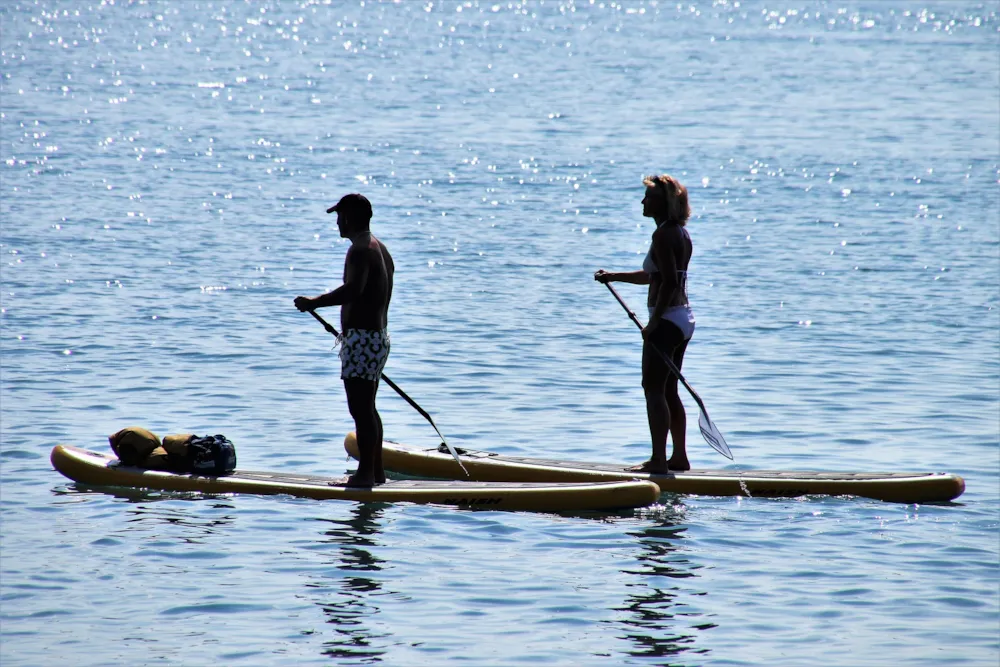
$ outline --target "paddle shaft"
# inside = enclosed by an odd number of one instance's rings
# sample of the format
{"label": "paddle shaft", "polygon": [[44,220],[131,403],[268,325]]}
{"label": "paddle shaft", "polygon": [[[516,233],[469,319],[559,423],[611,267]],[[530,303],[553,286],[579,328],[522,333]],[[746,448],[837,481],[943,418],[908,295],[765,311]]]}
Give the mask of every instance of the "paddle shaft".
{"label": "paddle shaft", "polygon": [[[447,441],[434,422],[431,416],[386,375],[382,374],[381,378],[422,416],[427,420],[434,429],[467,477],[470,476],[464,465],[461,462],[457,453]],[[327,331],[336,337],[340,337],[339,332],[323,318],[313,310],[307,311],[318,321],[320,322]]]}
{"label": "paddle shaft", "polygon": [[[692,396],[698,405],[701,411],[707,415],[707,411],[702,400],[695,390],[690,386],[668,354],[661,349],[654,343],[651,340],[650,343],[659,354],[669,369],[679,380]],[[641,331],[644,328],[634,312],[629,307],[616,290],[608,281],[605,285],[628,314],[630,318]]]}

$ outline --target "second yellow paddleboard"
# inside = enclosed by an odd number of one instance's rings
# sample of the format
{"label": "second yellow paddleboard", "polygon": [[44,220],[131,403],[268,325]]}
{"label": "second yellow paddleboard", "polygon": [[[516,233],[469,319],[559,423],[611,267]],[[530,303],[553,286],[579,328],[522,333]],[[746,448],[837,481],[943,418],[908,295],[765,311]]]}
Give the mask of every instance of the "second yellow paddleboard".
{"label": "second yellow paddleboard", "polygon": [[[964,492],[965,482],[960,476],[947,473],[808,472],[776,471],[694,470],[664,474],[639,473],[627,470],[625,465],[564,461],[506,456],[490,452],[459,449],[460,457],[472,480],[498,482],[568,482],[629,480],[639,478],[655,482],[662,491],[687,494],[726,496],[791,497],[809,495],[855,495],[886,501],[911,503],[953,500]],[[444,448],[419,449],[387,441],[383,445],[383,461],[386,469],[417,477],[462,479],[466,477],[453,458]],[[350,432],[345,439],[345,448],[351,456],[358,456],[355,434]]]}

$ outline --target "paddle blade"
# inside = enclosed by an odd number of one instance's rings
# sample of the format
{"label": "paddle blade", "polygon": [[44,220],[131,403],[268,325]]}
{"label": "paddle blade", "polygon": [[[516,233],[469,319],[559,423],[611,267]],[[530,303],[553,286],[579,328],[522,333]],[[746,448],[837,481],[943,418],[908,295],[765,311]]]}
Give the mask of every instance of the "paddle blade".
{"label": "paddle blade", "polygon": [[[465,474],[467,478],[471,476],[461,461],[458,454],[454,448],[442,438],[442,442],[451,454],[456,462]],[[440,435],[440,432],[437,433]]]}
{"label": "paddle blade", "polygon": [[699,417],[699,427],[702,435],[706,442],[714,449],[728,459],[733,460],[734,458],[722,434],[708,416],[706,412],[702,411]]}

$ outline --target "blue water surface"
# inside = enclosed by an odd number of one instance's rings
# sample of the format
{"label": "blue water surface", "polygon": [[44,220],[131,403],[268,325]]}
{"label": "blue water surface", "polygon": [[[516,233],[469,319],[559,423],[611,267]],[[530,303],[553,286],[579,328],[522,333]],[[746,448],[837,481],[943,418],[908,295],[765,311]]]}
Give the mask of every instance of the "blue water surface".
{"label": "blue water surface", "polygon": [[[1000,2],[588,1],[487,2],[10,0],[0,4],[0,520],[0,664],[16,665],[997,665],[1000,643]],[[850,498],[756,499],[663,496],[657,506],[615,514],[533,514],[247,496],[225,497],[84,488],[58,475],[47,458],[57,442],[107,451],[106,435],[131,424],[167,432],[223,433],[236,443],[241,467],[338,475],[350,469],[340,443],[351,428],[331,337],[291,302],[337,286],[346,247],[325,209],[346,192],[362,191],[374,204],[373,229],[392,251],[397,267],[388,374],[427,409],[453,444],[511,454],[627,463],[648,456],[638,332],[592,272],[639,269],[652,227],[640,209],[643,175],[671,172],[690,188],[694,248],[688,288],[698,324],[684,367],[735,452],[733,465],[689,434],[695,467],[835,471],[947,471],[964,476],[969,489],[954,503],[917,506]],[[406,403],[384,390],[378,401],[388,438],[433,447],[437,435]],[[622,285],[622,295],[642,314],[643,290]]]}

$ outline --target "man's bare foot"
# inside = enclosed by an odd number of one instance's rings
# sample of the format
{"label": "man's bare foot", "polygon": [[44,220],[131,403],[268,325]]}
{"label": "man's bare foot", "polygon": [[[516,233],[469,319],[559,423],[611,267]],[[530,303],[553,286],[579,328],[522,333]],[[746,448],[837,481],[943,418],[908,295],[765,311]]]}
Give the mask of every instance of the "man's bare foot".
{"label": "man's bare foot", "polygon": [[376,485],[380,485],[385,483],[385,477],[379,481],[375,480],[371,477],[365,476],[361,476],[356,473],[350,476],[339,478],[333,481],[329,482],[329,485],[334,486],[357,487],[370,488]]}
{"label": "man's bare foot", "polygon": [[371,476],[355,473],[347,478],[347,486],[354,487],[371,487],[375,485],[375,479]]}

